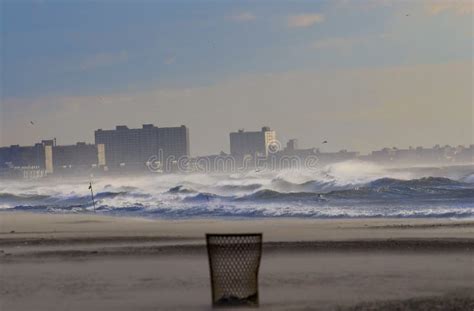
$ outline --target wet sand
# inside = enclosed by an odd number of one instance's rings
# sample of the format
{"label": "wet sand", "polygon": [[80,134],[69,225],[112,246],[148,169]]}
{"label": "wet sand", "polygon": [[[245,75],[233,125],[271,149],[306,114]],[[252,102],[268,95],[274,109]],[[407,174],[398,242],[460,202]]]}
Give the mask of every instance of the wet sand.
{"label": "wet sand", "polygon": [[326,220],[280,219],[250,220],[193,220],[181,221],[110,217],[90,215],[56,215],[17,213],[0,213],[0,310],[210,310],[210,289],[209,272],[204,237],[206,232],[263,232],[265,241],[260,274],[260,309],[265,310],[438,310],[474,310],[474,221],[425,219],[408,220],[392,219]]}

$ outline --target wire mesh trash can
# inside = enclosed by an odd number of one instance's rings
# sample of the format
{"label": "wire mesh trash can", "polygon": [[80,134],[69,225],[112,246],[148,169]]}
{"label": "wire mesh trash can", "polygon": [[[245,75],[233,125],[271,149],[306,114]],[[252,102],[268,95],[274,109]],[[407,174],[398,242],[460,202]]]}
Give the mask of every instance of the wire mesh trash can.
{"label": "wire mesh trash can", "polygon": [[259,303],[258,284],[258,275],[262,250],[262,233],[257,234],[206,234],[206,239],[210,270],[212,293],[212,303],[214,307],[258,307]]}

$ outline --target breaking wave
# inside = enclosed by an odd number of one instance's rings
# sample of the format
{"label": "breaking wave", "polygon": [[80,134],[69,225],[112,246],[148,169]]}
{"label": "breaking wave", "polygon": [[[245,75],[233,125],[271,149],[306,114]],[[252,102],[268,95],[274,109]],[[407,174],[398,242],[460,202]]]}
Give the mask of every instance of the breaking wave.
{"label": "breaking wave", "polygon": [[[384,217],[474,217],[474,166],[458,166],[439,168],[386,168],[365,162],[349,161],[326,166],[316,171],[265,171],[226,175],[222,174],[159,175],[146,177],[102,179],[94,180],[95,200],[97,212],[102,214],[181,218],[204,217],[307,217],[330,218]],[[87,180],[74,180],[23,182],[0,181],[0,211],[28,211],[48,213],[80,213],[93,211],[93,207]]]}

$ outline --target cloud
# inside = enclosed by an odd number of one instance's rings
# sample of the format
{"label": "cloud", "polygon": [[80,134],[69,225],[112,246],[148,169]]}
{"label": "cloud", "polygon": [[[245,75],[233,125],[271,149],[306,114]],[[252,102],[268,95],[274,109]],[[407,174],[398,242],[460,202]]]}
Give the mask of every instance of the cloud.
{"label": "cloud", "polygon": [[236,22],[245,22],[252,21],[256,19],[256,17],[253,13],[249,12],[241,12],[243,13],[234,14],[228,18]]}
{"label": "cloud", "polygon": [[288,17],[288,27],[293,28],[306,28],[318,23],[322,23],[325,19],[325,17],[321,14],[316,13],[312,14],[306,14],[292,15]]}
{"label": "cloud", "polygon": [[465,15],[474,13],[474,3],[470,0],[432,0],[427,2],[426,7],[427,10],[430,15],[437,15],[447,11],[453,12],[458,15]]}
{"label": "cloud", "polygon": [[86,58],[80,63],[79,68],[81,71],[85,71],[95,69],[101,67],[106,67],[126,62],[128,59],[128,53],[125,51],[118,52],[111,52],[113,53],[106,52],[100,53],[90,56]]}

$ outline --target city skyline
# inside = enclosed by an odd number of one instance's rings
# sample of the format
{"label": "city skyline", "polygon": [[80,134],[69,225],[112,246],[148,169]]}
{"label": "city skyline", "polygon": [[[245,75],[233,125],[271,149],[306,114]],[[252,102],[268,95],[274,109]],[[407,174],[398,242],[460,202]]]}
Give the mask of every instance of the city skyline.
{"label": "city skyline", "polygon": [[45,137],[56,137],[60,141],[93,141],[93,135],[88,129],[125,124],[134,127],[144,123],[154,123],[161,126],[186,123],[196,137],[190,147],[193,155],[217,154],[226,143],[226,136],[218,134],[243,127],[249,129],[268,124],[286,135],[282,140],[298,137],[302,146],[312,146],[320,140],[329,140],[331,150],[356,149],[365,152],[387,146],[431,146],[440,143],[473,144],[472,75],[472,6],[470,1],[344,1],[284,2],[272,3],[272,10],[268,10],[269,4],[250,1],[234,3],[157,1],[138,3],[60,3],[47,1],[2,2],[2,88],[0,118],[0,145],[31,144]]}
{"label": "city skyline", "polygon": [[465,165],[474,161],[474,144],[467,146],[441,146],[437,145],[432,148],[412,147],[401,149],[394,147],[373,151],[369,154],[363,155],[356,151],[341,150],[337,152],[322,151],[318,148],[299,148],[297,139],[290,139],[285,146],[278,140],[276,131],[265,125],[259,131],[246,131],[242,129],[229,133],[230,152],[203,156],[191,156],[189,152],[189,129],[184,125],[173,127],[158,127],[151,124],[143,124],[141,128],[130,128],[124,125],[117,125],[115,129],[107,130],[99,129],[94,131],[95,140],[93,145],[79,142],[74,145],[58,145],[56,139],[43,140],[31,146],[13,145],[9,147],[0,147],[0,178],[22,178],[28,180],[50,176],[64,177],[79,176],[106,176],[110,174],[188,173],[232,173],[253,171],[304,170],[316,172],[326,165],[356,160],[361,160],[365,162],[396,166],[439,165]]}
{"label": "city skyline", "polygon": [[[105,141],[113,140],[114,135],[124,131],[131,133],[124,136],[125,142],[137,139],[137,132],[146,131],[164,131],[170,133],[175,133],[172,131],[178,130],[175,135],[165,134],[165,140],[172,143],[172,147],[176,154],[185,155],[188,157],[203,157],[217,155],[223,153],[228,155],[243,156],[247,152],[241,151],[237,151],[239,148],[243,150],[255,150],[255,153],[267,157],[269,149],[271,153],[282,151],[286,148],[302,150],[309,150],[313,149],[322,153],[352,152],[363,157],[379,152],[383,152],[389,150],[408,150],[442,148],[448,147],[453,148],[461,147],[466,148],[472,148],[473,144],[464,144],[436,143],[430,146],[424,145],[382,146],[376,149],[365,152],[355,149],[343,148],[336,150],[326,147],[332,143],[326,140],[320,141],[311,146],[301,146],[299,137],[294,137],[284,140],[279,138],[288,136],[266,125],[251,129],[239,128],[226,133],[221,134],[227,137],[227,141],[226,148],[221,148],[219,152],[200,155],[193,154],[189,146],[192,144],[191,134],[192,130],[185,125],[166,127],[157,127],[153,122],[136,127],[130,127],[124,124],[116,125],[112,129],[99,128],[92,131],[95,138],[92,142],[84,141],[58,142],[56,137],[51,137],[43,138],[29,145],[14,144],[8,145],[0,145],[0,148],[17,147],[33,147],[40,144],[63,147],[101,145]],[[152,135],[146,134],[144,138],[140,143],[150,149],[157,147],[154,140],[163,135],[158,132]],[[236,141],[237,136],[247,137],[242,140]],[[234,152],[232,152],[233,139],[235,141]],[[183,137],[186,141],[180,145]],[[157,155],[156,150],[152,155]],[[176,143],[180,146],[176,149]],[[126,148],[120,152],[126,152]],[[276,143],[276,147],[271,145]],[[277,148],[271,152],[272,148]]]}

